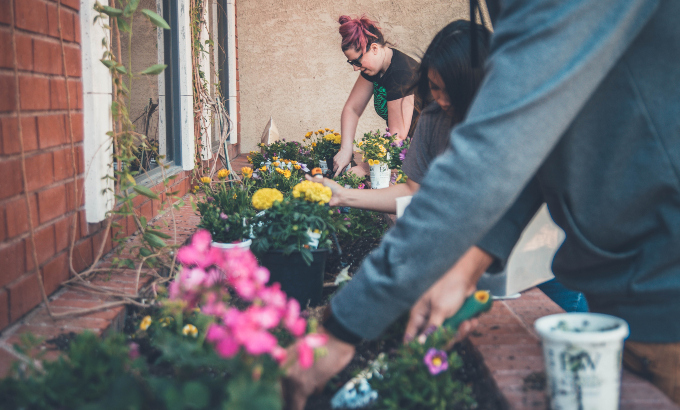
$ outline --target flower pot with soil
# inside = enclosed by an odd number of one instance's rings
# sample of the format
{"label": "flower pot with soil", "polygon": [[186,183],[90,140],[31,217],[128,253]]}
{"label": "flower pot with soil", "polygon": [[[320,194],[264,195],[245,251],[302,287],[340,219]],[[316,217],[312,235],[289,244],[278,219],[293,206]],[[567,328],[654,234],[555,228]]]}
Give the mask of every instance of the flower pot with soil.
{"label": "flower pot with soil", "polygon": [[251,242],[249,237],[250,229],[248,221],[254,216],[255,212],[250,200],[251,179],[252,171],[248,171],[243,174],[242,184],[236,184],[232,187],[226,180],[230,171],[222,170],[217,173],[218,181],[212,181],[206,176],[202,182],[202,189],[205,195],[197,204],[197,208],[202,217],[198,226],[209,231],[212,236],[213,246],[225,249],[234,248],[249,249]]}
{"label": "flower pot with soil", "polygon": [[271,271],[272,281],[280,280],[284,292],[297,298],[302,305],[320,303],[326,257],[331,246],[331,237],[338,227],[332,217],[333,213],[327,205],[332,195],[331,189],[319,183],[304,180],[294,187],[289,197],[284,198],[282,193],[274,189],[262,189],[253,194],[253,207],[266,212],[255,217],[252,224],[254,236],[252,250],[258,257],[263,265]]}
{"label": "flower pot with soil", "polygon": [[608,315],[592,313],[566,313],[546,316],[537,320],[534,325],[543,342],[543,349],[548,379],[548,393],[552,410],[569,408],[578,409],[617,410],[619,405],[621,373],[621,362],[624,340],[629,334],[628,324],[622,319]]}

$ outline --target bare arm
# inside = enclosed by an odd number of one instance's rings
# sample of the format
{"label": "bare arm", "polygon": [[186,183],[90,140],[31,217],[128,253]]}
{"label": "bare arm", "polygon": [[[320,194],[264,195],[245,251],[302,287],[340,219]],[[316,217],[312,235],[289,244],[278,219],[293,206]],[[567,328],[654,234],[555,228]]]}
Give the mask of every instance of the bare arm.
{"label": "bare arm", "polygon": [[388,125],[391,135],[397,134],[397,139],[402,140],[406,138],[410,129],[413,115],[415,97],[412,93],[411,95],[404,97],[400,99],[387,102],[388,116]]}
{"label": "bare arm", "polygon": [[341,136],[342,134],[341,148],[334,158],[334,171],[336,171],[336,177],[351,162],[353,150],[353,144],[358,121],[369,101],[373,92],[373,84],[360,75],[357,80],[344,106],[341,117]]}
{"label": "bare arm", "polygon": [[[396,213],[396,197],[415,195],[421,185],[409,179],[406,183],[402,184],[392,185],[387,188],[381,189],[350,189],[342,187],[336,182],[325,177],[322,183],[326,186],[330,187],[333,193],[329,206],[346,206],[368,210],[391,213]],[[316,182],[320,181],[307,175],[308,180]]]}

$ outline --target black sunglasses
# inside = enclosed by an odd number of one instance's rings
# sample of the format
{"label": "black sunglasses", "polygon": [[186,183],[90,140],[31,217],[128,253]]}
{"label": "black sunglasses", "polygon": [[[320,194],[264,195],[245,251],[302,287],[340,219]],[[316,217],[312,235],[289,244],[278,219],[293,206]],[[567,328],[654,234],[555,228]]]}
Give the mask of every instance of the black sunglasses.
{"label": "black sunglasses", "polygon": [[350,65],[355,66],[361,68],[362,66],[361,60],[364,55],[363,51],[362,53],[357,59],[351,60],[347,60],[347,61]]}

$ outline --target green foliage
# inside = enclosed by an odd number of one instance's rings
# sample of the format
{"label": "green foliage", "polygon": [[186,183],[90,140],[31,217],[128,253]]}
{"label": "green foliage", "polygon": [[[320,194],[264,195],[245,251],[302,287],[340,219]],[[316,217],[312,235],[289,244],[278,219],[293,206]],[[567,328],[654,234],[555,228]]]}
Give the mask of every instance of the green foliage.
{"label": "green foliage", "polygon": [[333,218],[344,225],[345,229],[338,232],[338,238],[341,243],[350,243],[361,238],[379,238],[384,235],[388,228],[386,221],[382,213],[358,209],[354,208],[350,208],[348,213],[335,214]]}
{"label": "green foliage", "polygon": [[[17,366],[13,375],[0,381],[0,408],[33,410],[62,409],[103,410],[138,409],[180,410],[221,409],[253,409],[258,410],[281,409],[278,365],[267,355],[256,357],[240,354],[231,359],[224,359],[218,356],[210,344],[204,343],[205,331],[212,319],[197,312],[182,315],[181,310],[167,309],[153,313],[152,325],[129,336],[142,354],[138,359],[131,357],[130,341],[122,334],[116,334],[102,339],[89,332],[78,335],[71,343],[65,355],[53,362],[43,361],[44,372],[33,366],[26,370]],[[183,334],[182,327],[190,322],[199,329],[197,337]]]}
{"label": "green foliage", "polygon": [[256,169],[253,179],[254,188],[274,188],[285,194],[290,192],[294,186],[303,180],[304,176],[304,172],[299,164],[291,164],[290,166],[279,159],[266,166]]}
{"label": "green foliage", "polygon": [[311,264],[313,258],[309,244],[311,239],[308,232],[316,232],[321,234],[319,241],[318,248],[331,248],[331,235],[337,231],[344,232],[345,227],[331,216],[336,213],[328,206],[293,198],[286,198],[281,202],[274,202],[272,207],[261,213],[253,219],[254,240],[251,249],[256,255],[261,255],[270,250],[281,250],[287,255],[295,251],[299,251],[307,263]]}
{"label": "green foliage", "polygon": [[318,165],[318,161],[328,160],[333,158],[338,152],[341,146],[341,138],[340,134],[328,129],[321,129],[313,133],[317,136],[311,144],[311,149],[316,166]]}
{"label": "green foliage", "polygon": [[262,151],[260,154],[262,158],[258,157],[256,152],[251,152],[252,163],[257,167],[261,166],[260,163],[263,163],[276,157],[279,159],[285,159],[300,162],[307,164],[310,159],[309,155],[305,155],[305,147],[296,141],[291,141],[279,140],[268,145],[261,143],[258,144]]}
{"label": "green foliage", "polygon": [[250,179],[244,179],[244,185],[235,185],[232,189],[227,182],[215,182],[211,184],[203,184],[202,188],[205,193],[205,199],[197,203],[197,208],[201,216],[201,221],[198,226],[209,231],[216,242],[229,243],[249,238],[250,230],[249,220],[255,215],[255,211],[251,204]]}
{"label": "green foliage", "polygon": [[366,178],[359,176],[352,172],[346,172],[332,179],[337,182],[337,183],[344,187],[353,189],[357,189],[365,182]]}
{"label": "green foliage", "polygon": [[456,373],[462,366],[462,360],[455,351],[448,354],[448,369],[436,375],[432,375],[424,361],[426,353],[432,348],[443,350],[455,334],[453,330],[441,328],[427,338],[422,344],[417,340],[399,347],[395,354],[387,362],[387,369],[383,374],[383,378],[372,378],[371,383],[372,387],[378,392],[379,401],[377,407],[381,409],[392,410],[410,409],[415,410],[457,410],[472,409],[476,407],[471,388],[457,379]]}
{"label": "green foliage", "polygon": [[150,22],[158,27],[165,29],[170,30],[170,27],[166,21],[160,16],[154,12],[148,9],[143,9],[142,14],[146,16],[148,18]]}

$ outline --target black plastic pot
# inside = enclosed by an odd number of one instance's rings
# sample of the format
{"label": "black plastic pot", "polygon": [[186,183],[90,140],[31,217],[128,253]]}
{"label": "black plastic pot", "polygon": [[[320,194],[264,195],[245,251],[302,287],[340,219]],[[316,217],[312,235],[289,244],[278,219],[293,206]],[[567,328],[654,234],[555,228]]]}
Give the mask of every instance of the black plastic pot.
{"label": "black plastic pot", "polygon": [[275,250],[266,252],[260,259],[261,265],[267,268],[270,272],[270,277],[269,284],[277,282],[281,284],[281,288],[288,296],[296,299],[300,304],[303,309],[309,304],[309,306],[319,306],[322,302],[323,279],[324,277],[326,260],[329,253],[329,249],[313,250],[313,261],[311,265],[307,265],[300,252],[294,252],[289,255],[284,255],[282,251]]}

